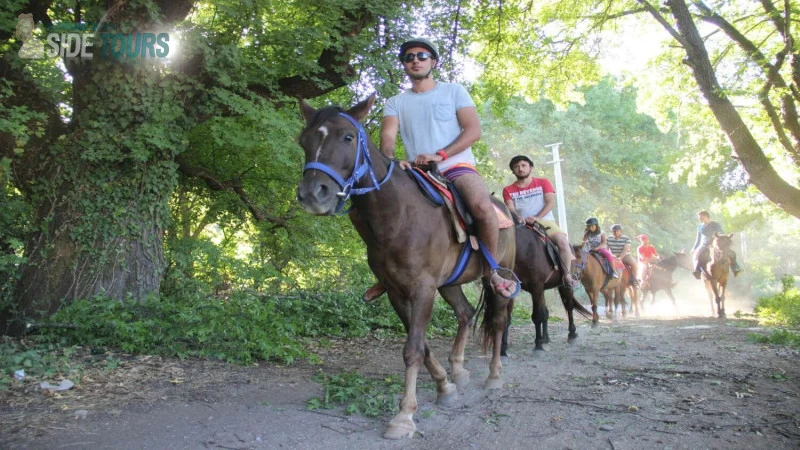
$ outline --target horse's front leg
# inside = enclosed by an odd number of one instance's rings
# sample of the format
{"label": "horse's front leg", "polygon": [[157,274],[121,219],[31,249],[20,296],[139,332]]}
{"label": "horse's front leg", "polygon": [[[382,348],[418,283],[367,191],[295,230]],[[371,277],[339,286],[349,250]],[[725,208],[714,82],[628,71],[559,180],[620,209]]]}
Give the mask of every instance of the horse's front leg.
{"label": "horse's front leg", "polygon": [[716,314],[715,307],[716,298],[716,294],[715,290],[711,281],[705,279],[705,283],[709,300],[711,311],[711,315],[713,318]]}
{"label": "horse's front leg", "polygon": [[726,285],[720,282],[718,289],[719,295],[717,304],[718,308],[718,318],[726,318],[725,307],[725,303]]}
{"label": "horse's front leg", "polygon": [[439,287],[439,291],[442,296],[454,310],[458,323],[458,327],[452,350],[450,354],[449,359],[452,380],[461,392],[465,389],[470,380],[470,373],[464,366],[464,358],[465,348],[468,340],[469,328],[475,313],[474,309],[465,296],[460,286]]}
{"label": "horse's front leg", "polygon": [[679,311],[678,307],[676,301],[676,300],[671,290],[671,288],[666,288],[665,291],[671,300],[677,314]]}
{"label": "horse's front leg", "polygon": [[413,437],[416,430],[413,415],[417,409],[416,386],[418,373],[423,363],[430,363],[433,368],[431,374],[437,382],[437,392],[447,384],[444,370],[431,356],[425,340],[425,334],[431,317],[434,297],[434,290],[430,288],[430,292],[425,292],[421,289],[407,296],[390,289],[389,294],[390,300],[404,325],[407,331],[407,339],[403,353],[403,357],[406,369],[405,374],[404,392],[399,406],[399,411],[390,422],[384,434],[385,439],[400,439]]}

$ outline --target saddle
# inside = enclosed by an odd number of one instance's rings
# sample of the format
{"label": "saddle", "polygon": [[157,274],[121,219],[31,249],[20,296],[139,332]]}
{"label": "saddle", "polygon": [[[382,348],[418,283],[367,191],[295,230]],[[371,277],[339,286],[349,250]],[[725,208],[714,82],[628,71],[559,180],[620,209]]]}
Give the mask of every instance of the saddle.
{"label": "saddle", "polygon": [[[477,235],[474,221],[464,202],[453,183],[449,182],[438,170],[434,163],[426,170],[416,167],[406,170],[410,177],[415,180],[422,193],[436,206],[447,206],[458,242],[463,243],[469,238]],[[499,229],[505,229],[513,226],[513,222],[493,203],[494,208],[498,221]],[[472,246],[476,251],[479,247],[473,238]]]}
{"label": "saddle", "polygon": [[532,226],[526,224],[525,227],[531,230],[538,235],[539,238],[545,243],[546,253],[550,261],[552,267],[556,270],[560,270],[564,272],[566,268],[561,268],[562,264],[555,245],[546,233],[548,228],[537,222]]}
{"label": "saddle", "polygon": [[600,264],[606,274],[611,274],[609,273],[615,272],[619,269],[624,269],[624,265],[618,258],[614,258],[613,264],[609,261],[601,254],[593,250],[589,252]]}

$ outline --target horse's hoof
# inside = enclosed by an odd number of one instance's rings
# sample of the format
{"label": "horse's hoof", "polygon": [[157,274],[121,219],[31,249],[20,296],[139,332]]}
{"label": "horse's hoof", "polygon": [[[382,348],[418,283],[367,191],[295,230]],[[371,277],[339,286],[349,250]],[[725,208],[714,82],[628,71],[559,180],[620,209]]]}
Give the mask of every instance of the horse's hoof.
{"label": "horse's hoof", "polygon": [[568,343],[574,343],[574,341],[578,338],[578,334],[574,332],[568,334]]}
{"label": "horse's hoof", "polygon": [[495,390],[502,389],[503,385],[502,379],[498,378],[487,378],[484,388],[487,390]]}
{"label": "horse's hoof", "polygon": [[507,355],[501,355],[501,364],[504,366],[508,364],[510,360],[510,357]]}
{"label": "horse's hoof", "polygon": [[542,346],[536,346],[533,351],[532,353],[532,357],[536,358],[540,358],[546,356],[546,349]]}
{"label": "horse's hoof", "polygon": [[437,392],[436,404],[442,407],[447,408],[452,408],[457,406],[459,396],[456,385],[452,383],[447,383],[443,392]]}
{"label": "horse's hoof", "polygon": [[599,324],[598,322],[600,321],[593,321],[591,327],[593,328],[597,328]]}
{"label": "horse's hoof", "polygon": [[455,384],[459,392],[464,392],[466,388],[470,381],[470,373],[468,370],[464,370],[459,373],[452,376],[453,381]]}
{"label": "horse's hoof", "polygon": [[395,440],[408,438],[412,438],[416,430],[416,427],[412,419],[410,414],[399,413],[391,420],[388,427],[383,436],[386,439],[393,439]]}

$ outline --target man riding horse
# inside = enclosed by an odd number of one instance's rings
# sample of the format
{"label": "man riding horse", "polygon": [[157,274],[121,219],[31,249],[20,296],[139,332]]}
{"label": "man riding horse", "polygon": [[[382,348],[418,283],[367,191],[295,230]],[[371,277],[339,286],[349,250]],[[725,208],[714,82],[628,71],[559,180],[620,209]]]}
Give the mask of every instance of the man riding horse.
{"label": "man riding horse", "polygon": [[[438,81],[431,76],[439,60],[438,48],[430,39],[422,37],[408,40],[401,44],[398,56],[411,83],[411,88],[387,100],[384,110],[380,136],[380,149],[386,156],[394,158],[397,134],[402,137],[407,161],[397,161],[402,169],[409,169],[413,163],[419,166],[436,165],[440,173],[457,188],[475,222],[478,236],[493,257],[497,260],[498,230],[498,221],[486,184],[475,168],[475,161],[471,147],[481,136],[480,121],[472,98],[461,84]],[[505,297],[511,297],[517,289],[516,282],[504,278],[495,272],[491,276],[491,283],[496,292]],[[367,290],[362,299],[366,302],[372,301],[385,291],[385,287],[378,283]]]}
{"label": "man riding horse", "polygon": [[638,285],[637,274],[637,266],[636,261],[631,254],[631,238],[622,234],[623,229],[620,224],[615,224],[611,226],[612,236],[607,237],[607,242],[608,248],[615,257],[622,261],[631,274],[630,285]]}
{"label": "man riding horse", "polygon": [[512,213],[516,214],[528,227],[532,227],[538,222],[546,231],[547,236],[556,244],[561,262],[564,269],[562,280],[565,286],[572,287],[577,286],[577,280],[573,279],[570,270],[574,257],[566,234],[556,224],[552,211],[555,205],[555,190],[548,179],[533,177],[533,169],[534,165],[531,159],[523,155],[517,155],[510,160],[509,167],[516,177],[516,181],[503,189],[503,198],[506,205]]}
{"label": "man riding horse", "polygon": [[[715,233],[722,234],[723,232],[722,226],[717,222],[711,220],[710,215],[708,211],[703,210],[697,213],[697,217],[700,223],[697,228],[696,240],[692,249],[692,254],[694,258],[694,270],[693,274],[698,281],[701,277],[701,265],[708,259],[709,249]],[[736,256],[732,249],[727,251],[730,262],[730,268],[736,277],[742,270],[736,260]]]}

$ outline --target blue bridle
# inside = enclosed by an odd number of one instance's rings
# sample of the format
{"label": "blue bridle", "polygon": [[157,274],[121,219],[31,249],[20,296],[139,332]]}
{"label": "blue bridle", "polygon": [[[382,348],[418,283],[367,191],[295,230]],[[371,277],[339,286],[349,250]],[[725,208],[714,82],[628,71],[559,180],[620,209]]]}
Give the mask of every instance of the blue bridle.
{"label": "blue bridle", "polygon": [[[318,170],[324,173],[330,177],[340,186],[341,191],[336,194],[340,199],[335,210],[336,213],[341,213],[345,203],[351,195],[362,195],[376,190],[380,190],[381,186],[388,181],[392,174],[394,163],[393,159],[388,168],[388,172],[382,181],[378,182],[373,169],[367,142],[368,140],[366,133],[362,125],[356,120],[346,113],[340,111],[339,115],[348,119],[356,128],[358,132],[357,139],[357,148],[354,166],[352,173],[346,181],[334,170],[322,163],[316,162],[306,163],[303,169],[303,173],[309,170]],[[354,188],[355,184],[368,173],[372,186],[361,188]]]}

